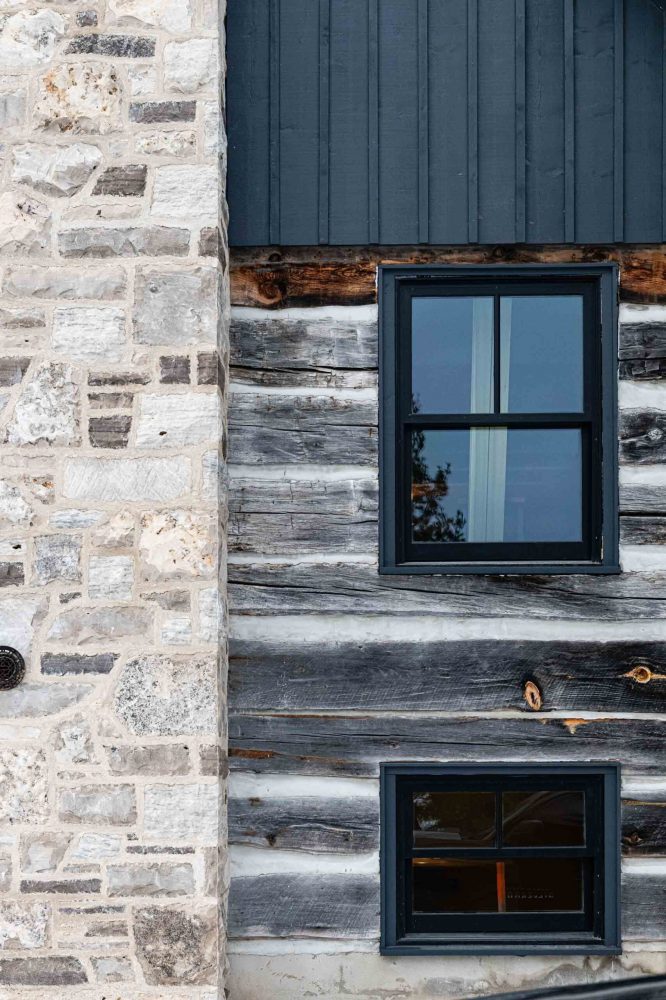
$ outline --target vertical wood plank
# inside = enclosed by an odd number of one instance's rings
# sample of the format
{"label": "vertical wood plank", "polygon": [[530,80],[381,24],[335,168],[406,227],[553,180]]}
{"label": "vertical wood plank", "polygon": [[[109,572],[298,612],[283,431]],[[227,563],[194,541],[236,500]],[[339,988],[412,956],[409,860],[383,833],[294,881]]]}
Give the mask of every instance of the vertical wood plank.
{"label": "vertical wood plank", "polygon": [[478,177],[479,241],[483,243],[510,243],[515,241],[516,219],[516,112],[515,49],[516,45],[515,0],[479,0],[478,17],[479,40],[478,55]]}
{"label": "vertical wood plank", "polygon": [[328,184],[329,194],[329,237],[332,244],[369,244],[369,140],[368,3],[360,0],[333,0],[330,4],[330,96],[329,135],[330,139]]}
{"label": "vertical wood plank", "polygon": [[[227,82],[229,149],[227,191],[232,210],[230,217],[230,241],[236,245],[261,245],[269,242],[270,190],[270,171],[271,167],[269,143],[270,100],[269,55],[270,42],[269,9],[265,0],[231,0],[228,6],[227,25],[227,46],[230,69]],[[250,176],[254,179],[253,185],[247,184]]]}
{"label": "vertical wood plank", "polygon": [[270,195],[270,243],[277,244],[281,242],[280,219],[280,53],[280,0],[270,0],[270,49],[269,54],[270,100],[269,125],[270,171],[269,183]]}
{"label": "vertical wood plank", "polygon": [[564,19],[563,0],[541,0],[537,3],[528,2],[526,13],[526,202],[526,235],[529,242],[564,243]]}
{"label": "vertical wood plank", "polygon": [[320,116],[319,99],[320,73],[319,67],[320,45],[319,3],[312,0],[280,0],[279,48],[280,52],[279,77],[279,133],[280,241],[293,244],[316,245],[319,238],[319,212],[320,166],[319,143]]}
{"label": "vertical wood plank", "polygon": [[615,0],[614,5],[614,239],[620,243],[624,238],[624,67],[624,0]]}
{"label": "vertical wood plank", "polygon": [[407,4],[402,0],[380,0],[379,7],[379,85],[380,91],[379,114],[379,141],[381,153],[379,164],[379,238],[382,243],[416,243],[419,239],[419,105],[418,84],[419,80],[418,21],[419,5],[414,2]]}
{"label": "vertical wood plank", "polygon": [[515,242],[524,244],[526,236],[526,5],[526,0],[515,0],[515,180]]}
{"label": "vertical wood plank", "polygon": [[627,242],[655,242],[660,240],[662,232],[662,184],[663,172],[661,131],[663,84],[662,76],[663,54],[663,10],[653,3],[633,2],[625,5],[624,58],[625,85],[624,140],[625,205],[624,238]]}
{"label": "vertical wood plank", "polygon": [[429,0],[418,0],[418,119],[419,123],[418,154],[419,186],[418,202],[419,218],[419,243],[428,243],[429,239]]}
{"label": "vertical wood plank", "polygon": [[564,184],[565,206],[565,242],[572,244],[575,240],[575,108],[574,99],[575,93],[574,84],[575,62],[574,35],[574,0],[564,0],[564,161],[565,179]]}
{"label": "vertical wood plank", "polygon": [[467,68],[468,135],[468,242],[477,244],[479,230],[478,177],[479,173],[478,150],[478,58],[479,40],[478,17],[478,0],[468,0],[468,32],[467,47],[468,51]]}
{"label": "vertical wood plank", "polygon": [[430,240],[434,243],[465,244],[468,239],[468,209],[469,185],[467,70],[468,64],[468,0],[447,0],[446,3],[431,3],[429,13],[429,196]]}
{"label": "vertical wood plank", "polygon": [[330,42],[331,0],[319,0],[319,138],[318,142],[319,154],[319,244],[329,244],[329,226],[330,208],[329,191],[330,157]]}
{"label": "vertical wood plank", "polygon": [[575,235],[579,243],[614,242],[614,90],[615,74],[614,70],[615,0],[595,0],[595,3],[577,3],[575,10],[575,189],[576,193],[575,216]]}
{"label": "vertical wood plank", "polygon": [[379,169],[380,159],[379,136],[379,0],[368,0],[368,137],[369,141],[368,148],[369,189],[368,194],[369,239],[371,244],[379,243]]}

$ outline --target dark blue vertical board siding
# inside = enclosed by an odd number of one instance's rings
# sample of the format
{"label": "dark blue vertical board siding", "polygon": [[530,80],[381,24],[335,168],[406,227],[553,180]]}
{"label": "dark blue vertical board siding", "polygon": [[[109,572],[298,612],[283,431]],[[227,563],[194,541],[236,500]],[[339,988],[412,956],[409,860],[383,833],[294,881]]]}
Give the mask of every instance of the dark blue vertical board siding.
{"label": "dark blue vertical board siding", "polygon": [[575,57],[574,68],[575,90],[575,219],[574,238],[580,242],[606,242],[614,240],[614,0],[596,0],[590,3],[577,3],[575,10]]}
{"label": "dark blue vertical board siding", "polygon": [[660,0],[228,0],[228,93],[230,237],[232,245],[551,243],[659,242],[666,237],[664,5]]}
{"label": "dark blue vertical board siding", "polygon": [[564,214],[565,177],[564,136],[564,12],[561,0],[541,0],[541,3],[528,3],[526,10],[526,235],[527,241],[539,243],[551,241],[564,242],[565,237]]}
{"label": "dark blue vertical board siding", "polygon": [[319,106],[319,59],[320,55],[319,34],[319,0],[281,0],[279,33],[280,71],[279,133],[280,207],[281,242],[316,244],[319,240],[319,187],[320,179],[319,134],[320,115]]}
{"label": "dark blue vertical board siding", "polygon": [[329,237],[333,244],[366,244],[370,241],[368,219],[369,178],[368,63],[367,57],[369,20],[367,0],[338,0],[331,4],[330,47],[330,104],[329,127],[330,131],[329,158],[330,175],[329,182]]}
{"label": "dark blue vertical board siding", "polygon": [[[230,110],[228,115],[230,125],[227,188],[229,203],[233,208],[232,239],[238,245],[266,244],[269,230],[270,182],[269,147],[269,7],[266,0],[243,0],[229,4],[227,27],[229,36],[233,41],[233,71],[229,73],[227,84],[227,105]],[[246,44],[247,39],[252,39],[252,45]]]}
{"label": "dark blue vertical board siding", "polygon": [[379,167],[379,243],[416,243],[419,239],[419,130],[418,107],[418,0],[381,0],[379,7],[379,26],[378,78],[380,98],[378,113]]}
{"label": "dark blue vertical board siding", "polygon": [[624,119],[625,141],[624,176],[625,221],[625,240],[631,242],[643,241],[656,242],[661,240],[662,226],[662,128],[658,127],[662,121],[663,57],[663,14],[653,3],[633,3],[628,1],[625,5],[625,32],[624,55],[625,76]]}
{"label": "dark blue vertical board siding", "polygon": [[516,103],[515,54],[515,0],[478,0],[478,199],[479,241],[485,243],[511,243],[515,241],[516,197],[516,140],[515,125]]}
{"label": "dark blue vertical board siding", "polygon": [[430,3],[428,15],[429,31],[428,75],[429,81],[429,161],[428,165],[429,185],[429,242],[461,244],[468,242],[468,107],[467,74],[468,0],[450,0],[444,4],[436,1]]}

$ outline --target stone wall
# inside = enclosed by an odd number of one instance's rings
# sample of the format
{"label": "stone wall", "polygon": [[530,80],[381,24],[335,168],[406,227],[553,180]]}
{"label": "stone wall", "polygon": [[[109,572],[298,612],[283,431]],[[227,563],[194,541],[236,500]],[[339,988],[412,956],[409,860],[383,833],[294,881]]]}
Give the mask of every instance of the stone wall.
{"label": "stone wall", "polygon": [[221,48],[218,0],[67,0],[29,3],[0,0],[0,576],[0,643],[17,647],[27,659],[27,675],[20,688],[0,695],[0,997],[75,997],[116,1000],[211,1000],[221,995],[218,902],[226,897],[218,857],[223,815],[223,651],[224,505],[219,473],[223,451],[227,296],[223,198],[224,146],[220,112]]}

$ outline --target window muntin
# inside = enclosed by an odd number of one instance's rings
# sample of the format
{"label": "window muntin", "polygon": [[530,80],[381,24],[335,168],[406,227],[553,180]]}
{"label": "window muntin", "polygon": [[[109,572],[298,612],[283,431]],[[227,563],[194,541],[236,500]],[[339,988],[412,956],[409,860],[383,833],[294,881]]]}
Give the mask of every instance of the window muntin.
{"label": "window muntin", "polygon": [[617,571],[615,387],[613,280],[612,268],[580,266],[568,269],[472,268],[413,269],[384,267],[382,276],[381,569],[385,572],[530,572]]}
{"label": "window muntin", "polygon": [[518,944],[534,952],[555,950],[588,951],[617,949],[617,884],[619,860],[619,770],[617,765],[488,765],[411,765],[382,766],[382,860],[383,950],[507,951]]}

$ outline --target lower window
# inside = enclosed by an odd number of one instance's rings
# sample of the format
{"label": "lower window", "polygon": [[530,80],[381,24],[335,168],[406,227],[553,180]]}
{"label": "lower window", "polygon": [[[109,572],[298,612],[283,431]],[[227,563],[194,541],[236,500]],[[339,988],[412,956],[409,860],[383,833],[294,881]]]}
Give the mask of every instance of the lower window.
{"label": "lower window", "polygon": [[549,763],[536,765],[503,764],[485,765],[382,764],[382,952],[387,953],[475,952],[479,953],[620,952],[619,901],[619,764],[578,765]]}

